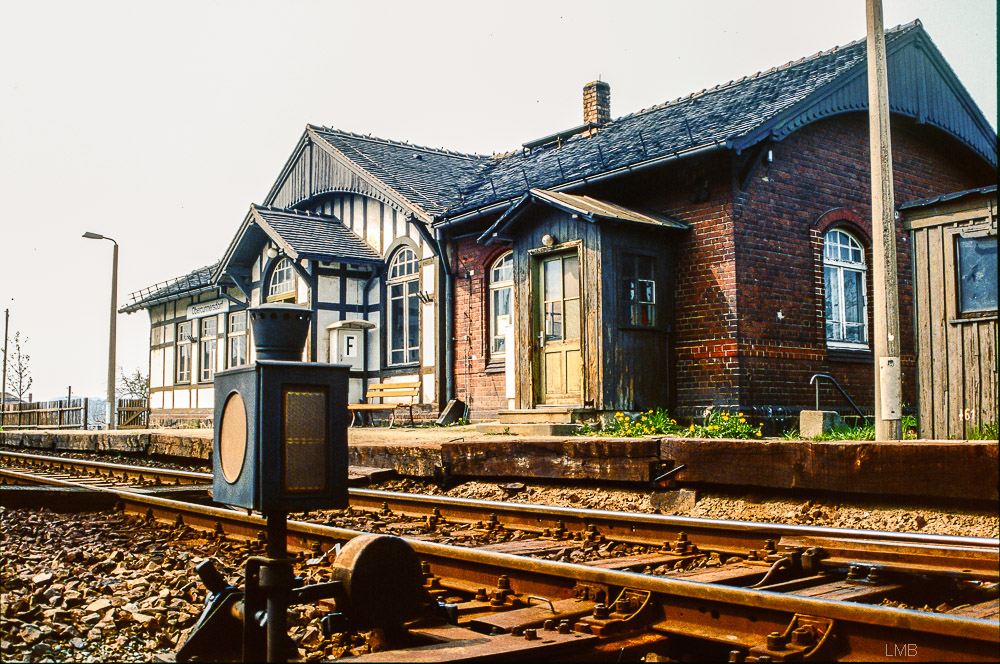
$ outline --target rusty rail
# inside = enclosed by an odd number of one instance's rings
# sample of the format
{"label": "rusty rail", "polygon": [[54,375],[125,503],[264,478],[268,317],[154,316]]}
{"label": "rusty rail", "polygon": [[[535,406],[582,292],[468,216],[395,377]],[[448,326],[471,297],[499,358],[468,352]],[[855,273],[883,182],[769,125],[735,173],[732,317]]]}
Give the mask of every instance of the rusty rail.
{"label": "rusty rail", "polygon": [[[769,637],[788,632],[804,622],[820,631],[827,648],[821,658],[870,659],[881,654],[889,644],[916,644],[921,659],[941,660],[994,661],[998,640],[997,621],[793,595],[774,591],[696,582],[673,578],[551,561],[409,539],[410,543],[439,586],[461,591],[498,585],[501,574],[506,577],[505,585],[515,594],[541,596],[554,600],[580,597],[581,590],[598,590],[606,601],[629,593],[646,598],[642,606],[645,641],[615,639],[609,631],[603,645],[589,641],[594,652],[614,657],[620,647],[641,647],[651,639],[679,636],[736,648],[738,652],[763,653],[773,659],[775,645]],[[182,523],[235,536],[253,537],[265,528],[263,518],[226,508],[201,506],[114,489],[104,489],[120,498],[124,509],[169,523]],[[365,533],[322,525],[289,521],[289,545],[300,550],[313,550],[314,543],[325,549]],[[407,657],[406,650],[384,654],[420,662],[420,656]],[[49,478],[50,484],[77,487],[79,483]],[[31,475],[7,470],[5,474],[30,481]],[[579,629],[592,630],[589,622]],[[376,661],[386,657],[362,657]]]}

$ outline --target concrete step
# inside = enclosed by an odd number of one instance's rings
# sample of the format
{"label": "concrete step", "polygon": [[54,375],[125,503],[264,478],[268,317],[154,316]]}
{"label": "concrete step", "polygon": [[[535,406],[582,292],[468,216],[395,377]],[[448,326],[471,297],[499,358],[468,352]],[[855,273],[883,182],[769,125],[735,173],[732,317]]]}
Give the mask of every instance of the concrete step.
{"label": "concrete step", "polygon": [[582,425],[573,423],[557,422],[517,423],[490,422],[476,424],[475,429],[477,433],[509,435],[538,436],[556,436],[573,435],[577,433]]}
{"label": "concrete step", "polygon": [[566,423],[564,424],[577,423],[594,417],[594,410],[572,406],[564,407],[541,407],[533,409],[520,409],[502,410],[498,412],[498,419],[501,424]]}

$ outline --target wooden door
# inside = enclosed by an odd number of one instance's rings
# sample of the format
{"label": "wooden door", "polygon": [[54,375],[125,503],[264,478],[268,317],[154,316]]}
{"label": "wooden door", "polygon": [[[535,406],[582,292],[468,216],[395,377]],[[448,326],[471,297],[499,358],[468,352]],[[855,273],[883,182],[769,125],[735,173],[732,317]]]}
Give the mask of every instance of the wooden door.
{"label": "wooden door", "polygon": [[538,403],[549,405],[582,404],[583,363],[581,341],[581,310],[579,256],[576,251],[543,257],[538,264],[537,292],[534,301],[538,303],[537,323],[535,333],[537,341],[535,357],[539,387]]}

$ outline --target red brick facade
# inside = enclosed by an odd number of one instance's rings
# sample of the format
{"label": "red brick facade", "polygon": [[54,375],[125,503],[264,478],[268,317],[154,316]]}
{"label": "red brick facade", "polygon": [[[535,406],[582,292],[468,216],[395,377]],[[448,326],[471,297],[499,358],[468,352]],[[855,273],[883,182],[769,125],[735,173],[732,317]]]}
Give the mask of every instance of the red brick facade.
{"label": "red brick facade", "polygon": [[452,265],[454,280],[454,289],[455,355],[454,376],[455,396],[469,406],[472,417],[478,420],[493,418],[498,410],[506,409],[505,376],[501,359],[489,357],[489,272],[493,263],[510,249],[497,245],[483,246],[471,237],[455,241],[455,260]]}
{"label": "red brick facade", "polygon": [[[674,216],[691,226],[679,246],[671,339],[674,365],[671,406],[679,417],[690,418],[711,405],[741,408],[758,416],[788,414],[813,405],[814,391],[808,378],[817,372],[833,375],[861,407],[871,409],[873,372],[871,353],[830,352],[826,345],[822,249],[825,231],[844,225],[866,246],[869,340],[873,331],[867,114],[855,113],[815,122],[768,148],[756,166],[746,168],[753,155],[736,156],[724,152],[698,163],[680,162],[652,173],[623,176],[612,182],[581,193]],[[504,247],[479,245],[472,236],[454,241],[455,395],[470,404],[473,419],[489,419],[506,406],[503,367],[488,365],[488,267],[505,251]],[[892,125],[896,202],[901,202],[994,183],[996,173],[954,142],[942,140],[928,129],[901,122]],[[916,397],[909,239],[900,226],[897,232],[900,326],[902,338],[905,404],[914,407]],[[845,407],[843,398],[824,388],[823,406]]]}

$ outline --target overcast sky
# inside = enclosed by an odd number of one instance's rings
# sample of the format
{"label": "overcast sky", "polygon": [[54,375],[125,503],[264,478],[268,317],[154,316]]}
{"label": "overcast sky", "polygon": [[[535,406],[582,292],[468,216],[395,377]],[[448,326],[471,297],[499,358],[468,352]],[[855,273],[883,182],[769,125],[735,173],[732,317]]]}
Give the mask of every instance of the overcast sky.
{"label": "overcast sky", "polygon": [[[10,308],[10,332],[27,336],[36,399],[58,398],[71,385],[76,396],[105,394],[112,243],[80,238],[85,230],[113,237],[120,243],[119,307],[129,293],[218,261],[253,202],[262,202],[308,122],[424,145],[485,154],[500,152],[582,122],[582,85],[599,77],[611,84],[613,118],[865,37],[864,0],[593,2],[404,2],[238,1],[88,2],[5,2],[0,30],[0,187],[4,208],[0,221],[0,310]],[[997,127],[996,3],[986,0],[885,0],[886,27],[919,19],[991,123]],[[142,312],[118,317],[118,365],[148,371],[148,315]]]}

